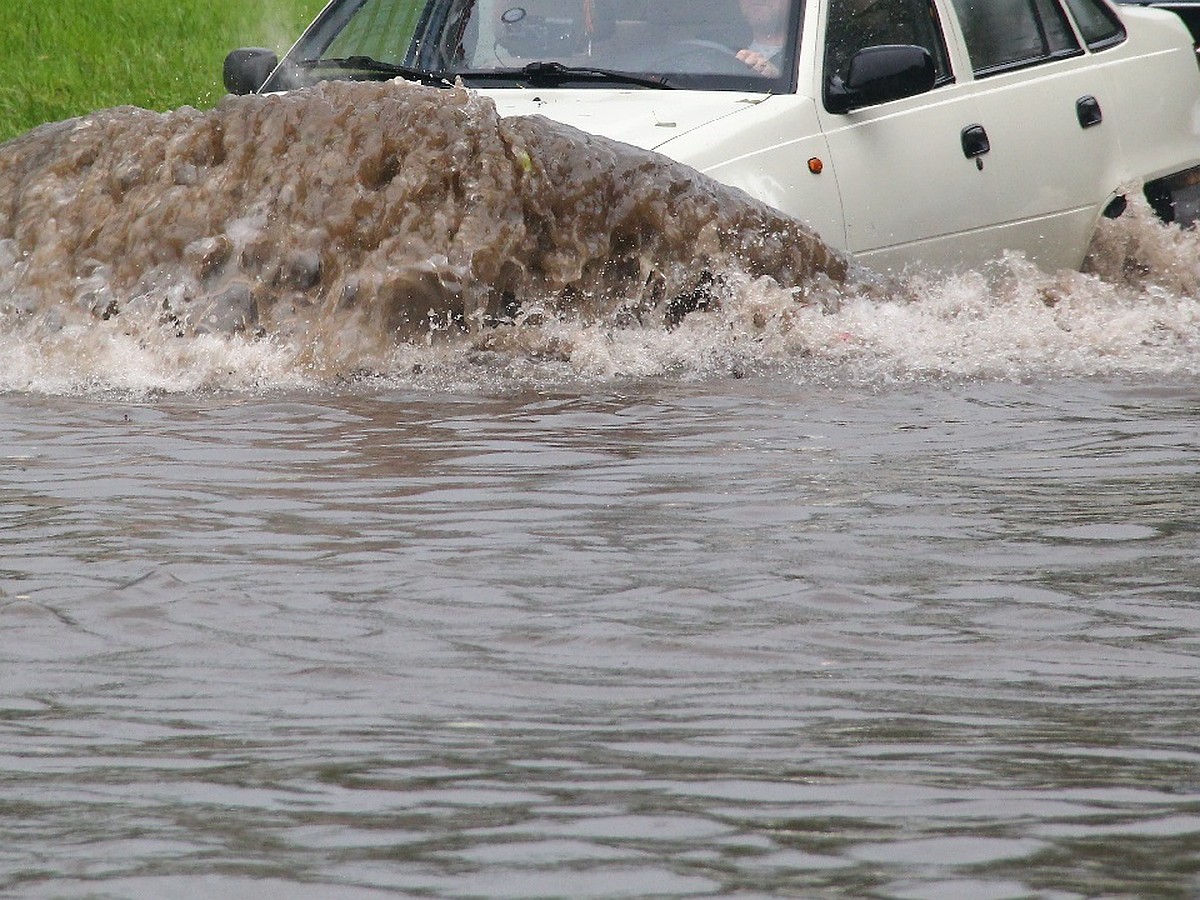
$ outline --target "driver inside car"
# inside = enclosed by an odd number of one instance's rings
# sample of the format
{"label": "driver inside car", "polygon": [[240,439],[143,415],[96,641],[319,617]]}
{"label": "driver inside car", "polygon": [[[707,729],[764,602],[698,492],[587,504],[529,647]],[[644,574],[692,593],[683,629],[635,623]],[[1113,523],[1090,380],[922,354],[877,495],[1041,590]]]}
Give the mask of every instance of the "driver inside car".
{"label": "driver inside car", "polygon": [[753,39],[749,46],[738,51],[736,57],[759,75],[774,78],[781,74],[776,62],[785,45],[789,0],[740,0],[741,11],[752,31]]}

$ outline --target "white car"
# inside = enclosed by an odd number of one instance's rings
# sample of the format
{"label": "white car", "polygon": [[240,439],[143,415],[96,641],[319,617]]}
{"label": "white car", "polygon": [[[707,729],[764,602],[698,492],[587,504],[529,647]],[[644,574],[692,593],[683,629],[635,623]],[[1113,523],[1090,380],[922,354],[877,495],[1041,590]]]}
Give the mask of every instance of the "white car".
{"label": "white car", "polygon": [[502,115],[536,114],[668,156],[735,187],[812,226],[827,243],[878,269],[898,270],[914,263],[945,270],[972,267],[1012,249],[1050,270],[1081,266],[1100,217],[1121,215],[1129,191],[1143,188],[1163,218],[1192,219],[1200,176],[1200,69],[1187,28],[1171,13],[1095,0],[332,0],[283,60],[254,47],[233,52],[226,61],[226,86],[235,93],[284,91],[328,79],[409,78],[447,86],[456,78],[494,100]]}

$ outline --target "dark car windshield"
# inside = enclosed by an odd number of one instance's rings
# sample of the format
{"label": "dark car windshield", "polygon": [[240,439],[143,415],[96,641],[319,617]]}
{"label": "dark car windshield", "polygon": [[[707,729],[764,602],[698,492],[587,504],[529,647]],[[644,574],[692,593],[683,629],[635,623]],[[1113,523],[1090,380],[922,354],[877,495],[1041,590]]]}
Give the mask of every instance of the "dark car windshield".
{"label": "dark car windshield", "polygon": [[448,83],[457,77],[479,85],[674,87],[780,93],[795,90],[797,40],[804,0],[339,0],[327,7],[264,89],[279,90],[333,78],[412,77],[431,84]]}

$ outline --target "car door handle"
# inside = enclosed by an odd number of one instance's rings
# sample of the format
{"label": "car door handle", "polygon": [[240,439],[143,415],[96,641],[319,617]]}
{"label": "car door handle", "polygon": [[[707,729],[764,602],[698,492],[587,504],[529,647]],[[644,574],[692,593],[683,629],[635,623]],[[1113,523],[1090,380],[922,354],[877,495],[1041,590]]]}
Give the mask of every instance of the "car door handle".
{"label": "car door handle", "polygon": [[1101,124],[1103,116],[1099,101],[1093,96],[1087,95],[1078,99],[1076,103],[1076,113],[1080,126],[1085,129]]}
{"label": "car door handle", "polygon": [[968,159],[977,159],[990,151],[990,142],[986,131],[982,125],[975,124],[964,128],[961,134],[961,141],[964,154]]}

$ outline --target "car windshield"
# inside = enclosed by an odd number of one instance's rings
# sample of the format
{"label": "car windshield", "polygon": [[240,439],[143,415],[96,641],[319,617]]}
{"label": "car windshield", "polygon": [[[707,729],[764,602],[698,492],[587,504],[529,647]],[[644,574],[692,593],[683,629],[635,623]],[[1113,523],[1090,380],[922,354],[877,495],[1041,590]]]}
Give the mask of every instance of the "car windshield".
{"label": "car windshield", "polygon": [[402,76],[437,84],[461,77],[469,84],[591,87],[690,88],[778,93],[795,89],[797,39],[804,0],[336,0],[328,6],[290,54],[266,90],[279,90],[333,78],[369,79]]}

